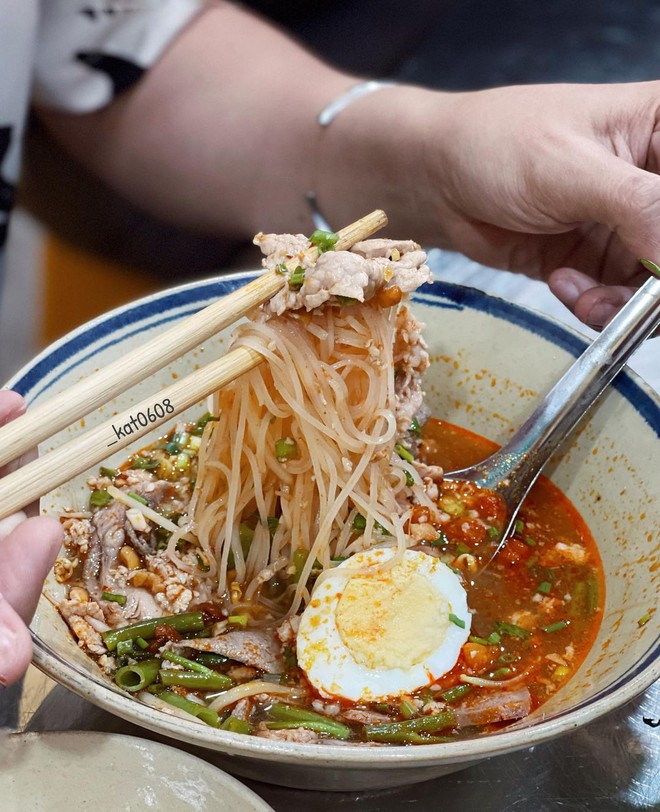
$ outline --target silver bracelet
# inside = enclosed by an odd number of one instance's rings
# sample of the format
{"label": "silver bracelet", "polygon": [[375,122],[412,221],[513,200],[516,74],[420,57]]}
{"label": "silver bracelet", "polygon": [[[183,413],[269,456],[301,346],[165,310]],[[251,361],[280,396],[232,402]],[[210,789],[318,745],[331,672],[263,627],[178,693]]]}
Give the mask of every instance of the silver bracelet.
{"label": "silver bracelet", "polygon": [[[329,126],[340,112],[344,110],[354,102],[363,97],[376,91],[397,85],[397,82],[389,81],[367,80],[353,86],[333,100],[320,112],[317,118],[318,123],[323,127]],[[334,230],[322,214],[317,204],[316,194],[310,191],[305,195],[314,227],[321,230],[328,231]]]}
{"label": "silver bracelet", "polygon": [[398,82],[390,81],[368,80],[359,83],[353,86],[329,103],[319,114],[317,118],[318,122],[321,126],[326,127],[330,125],[337,115],[353,103],[364,96],[379,90],[398,85]]}

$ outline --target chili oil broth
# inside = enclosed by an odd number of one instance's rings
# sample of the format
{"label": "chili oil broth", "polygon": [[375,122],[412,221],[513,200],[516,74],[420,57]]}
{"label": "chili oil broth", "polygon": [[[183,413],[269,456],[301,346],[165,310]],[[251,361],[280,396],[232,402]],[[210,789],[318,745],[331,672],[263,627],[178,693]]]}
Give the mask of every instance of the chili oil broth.
{"label": "chili oil broth", "polygon": [[[585,522],[568,498],[546,476],[541,476],[530,491],[520,511],[516,531],[485,570],[473,582],[469,572],[463,572],[469,605],[473,615],[471,637],[488,638],[502,620],[521,612],[518,625],[530,634],[525,638],[502,633],[499,645],[466,644],[455,668],[438,682],[443,690],[458,682],[459,675],[468,667],[471,673],[482,672],[483,676],[507,680],[523,673],[535,707],[545,701],[575,673],[593,645],[602,619],[605,590],[604,573],[596,543]],[[445,470],[458,470],[481,461],[498,449],[497,444],[465,429],[431,417],[424,428],[420,457],[425,463],[439,465]],[[490,558],[500,538],[489,536],[481,521],[457,516],[441,526],[447,542],[439,547],[447,561],[468,546],[476,559],[478,571]],[[445,481],[440,489],[440,498],[461,498],[489,524],[503,526],[505,507],[498,497],[470,483]],[[569,562],[557,554],[555,546],[559,541],[566,545],[578,544],[587,552],[584,563]],[[567,648],[574,653],[569,662],[565,655]]]}

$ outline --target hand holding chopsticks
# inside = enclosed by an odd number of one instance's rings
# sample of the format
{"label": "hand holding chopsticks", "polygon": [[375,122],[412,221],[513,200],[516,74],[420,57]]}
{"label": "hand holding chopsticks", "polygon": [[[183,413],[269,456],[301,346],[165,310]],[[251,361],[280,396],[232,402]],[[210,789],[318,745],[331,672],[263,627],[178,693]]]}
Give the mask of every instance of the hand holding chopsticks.
{"label": "hand holding chopsticks", "polygon": [[[135,351],[121,358],[28,412],[0,430],[0,465],[15,459],[38,443],[142,380],[274,296],[286,284],[286,276],[277,272],[268,272],[162,333]],[[21,508],[164,423],[261,362],[263,356],[248,348],[238,348],[136,405],[0,480],[0,519]],[[335,250],[346,250],[359,241],[368,237],[387,223],[385,212],[377,210],[338,232]],[[150,414],[144,425],[135,418],[141,414]],[[307,252],[314,259],[318,252],[314,246]],[[128,423],[132,428],[130,433],[121,430]],[[299,263],[292,260],[290,270]]]}

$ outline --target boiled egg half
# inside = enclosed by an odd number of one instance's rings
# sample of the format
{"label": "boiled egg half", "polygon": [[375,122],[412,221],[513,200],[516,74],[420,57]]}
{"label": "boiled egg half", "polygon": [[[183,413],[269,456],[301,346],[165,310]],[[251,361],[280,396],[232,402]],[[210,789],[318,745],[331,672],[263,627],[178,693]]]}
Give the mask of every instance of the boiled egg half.
{"label": "boiled egg half", "polygon": [[470,632],[471,618],[464,589],[458,576],[437,558],[423,552],[407,550],[401,560],[388,569],[380,568],[395,555],[393,549],[378,548],[356,554],[325,575],[315,589],[302,615],[297,640],[298,663],[313,686],[326,698],[342,698],[356,702],[381,701],[414,691],[431,684],[454,666]]}

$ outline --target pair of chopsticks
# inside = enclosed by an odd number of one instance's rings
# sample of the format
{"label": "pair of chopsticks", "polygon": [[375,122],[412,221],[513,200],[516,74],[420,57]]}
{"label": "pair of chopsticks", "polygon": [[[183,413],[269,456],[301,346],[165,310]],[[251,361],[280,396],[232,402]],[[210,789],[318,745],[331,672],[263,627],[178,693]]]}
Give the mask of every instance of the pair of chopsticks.
{"label": "pair of chopsticks", "polygon": [[[84,379],[0,429],[0,466],[16,459],[39,443],[95,409],[209,338],[276,294],[286,284],[287,276],[271,270],[160,334],[138,349]],[[0,479],[0,519],[20,509],[163,424],[171,422],[172,418],[259,364],[264,357],[250,348],[237,348],[204,367],[30,463]],[[388,224],[384,211],[376,210],[338,232],[335,250],[346,250]],[[122,437],[115,427],[131,424],[132,432]],[[149,414],[149,419],[143,427],[133,416]],[[313,245],[307,252],[312,261],[318,257],[318,249]],[[295,258],[287,263],[287,271],[293,271],[300,263]],[[161,405],[167,401],[167,410]]]}

